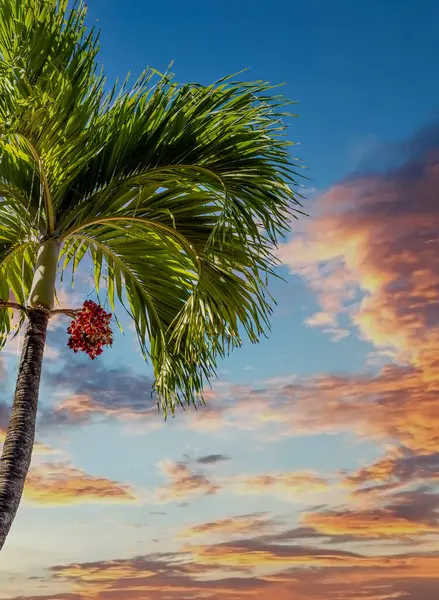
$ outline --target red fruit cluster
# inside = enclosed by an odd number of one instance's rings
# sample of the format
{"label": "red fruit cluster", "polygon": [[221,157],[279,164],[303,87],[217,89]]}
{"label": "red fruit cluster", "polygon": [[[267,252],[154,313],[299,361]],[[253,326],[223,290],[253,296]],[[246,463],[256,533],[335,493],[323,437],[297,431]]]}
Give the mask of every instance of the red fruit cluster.
{"label": "red fruit cluster", "polygon": [[109,325],[112,317],[112,313],[107,313],[103,308],[91,300],[84,301],[82,309],[78,311],[75,320],[71,321],[70,327],[68,327],[67,332],[70,336],[67,345],[76,353],[80,350],[86,352],[90,358],[94,360],[98,356],[102,354],[104,346],[111,346],[113,341],[112,335],[112,331]]}

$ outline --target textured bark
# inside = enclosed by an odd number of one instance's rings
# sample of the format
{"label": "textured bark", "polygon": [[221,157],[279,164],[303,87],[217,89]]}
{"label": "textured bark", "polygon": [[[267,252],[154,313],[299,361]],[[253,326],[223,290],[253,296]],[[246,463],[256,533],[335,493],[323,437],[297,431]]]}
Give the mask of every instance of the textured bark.
{"label": "textured bark", "polygon": [[17,511],[22,495],[25,481],[30,465],[34,440],[39,388],[45,342],[50,311],[40,308],[30,308],[28,312],[28,320],[23,345],[20,365],[10,422],[7,431],[0,462],[0,551],[3,546]]}

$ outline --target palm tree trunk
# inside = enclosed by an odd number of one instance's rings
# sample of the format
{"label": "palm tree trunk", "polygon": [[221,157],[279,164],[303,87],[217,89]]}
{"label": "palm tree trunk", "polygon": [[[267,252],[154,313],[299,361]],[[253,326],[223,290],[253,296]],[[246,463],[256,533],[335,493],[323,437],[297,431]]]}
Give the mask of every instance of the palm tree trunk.
{"label": "palm tree trunk", "polygon": [[8,427],[0,461],[0,551],[3,546],[17,511],[22,495],[25,481],[30,465],[34,440],[39,388],[45,342],[50,311],[44,308],[29,308],[28,313],[28,321],[25,333],[20,365],[13,404],[11,417]]}
{"label": "palm tree trunk", "polygon": [[31,460],[34,441],[40,379],[48,324],[53,306],[57,265],[60,249],[59,239],[53,238],[43,242],[38,253],[32,286],[29,297],[27,312],[28,320],[25,333],[16,388],[11,415],[0,460],[0,551],[3,546],[19,506]]}

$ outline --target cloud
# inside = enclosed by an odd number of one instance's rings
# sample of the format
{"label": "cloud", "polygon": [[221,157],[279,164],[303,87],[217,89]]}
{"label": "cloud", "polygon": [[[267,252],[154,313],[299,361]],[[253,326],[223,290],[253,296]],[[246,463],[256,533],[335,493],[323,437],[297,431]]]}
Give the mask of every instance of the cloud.
{"label": "cloud", "polygon": [[192,562],[191,557],[176,553],[157,553],[144,556],[138,556],[131,559],[120,559],[54,566],[50,571],[52,581],[62,580],[71,582],[77,589],[81,590],[81,599],[91,597],[102,599],[126,599],[133,600],[144,597],[153,600],[163,598],[163,594],[170,598],[180,598],[184,595],[203,594],[204,598],[217,597],[235,597],[242,590],[247,597],[246,588],[255,587],[252,582],[246,583],[239,578],[218,580],[213,579],[199,580],[198,575],[216,570]]}
{"label": "cloud", "polygon": [[[186,546],[184,551],[152,554],[108,560],[58,565],[51,567],[44,578],[39,578],[39,594],[25,600],[84,600],[91,598],[98,600],[160,600],[165,596],[170,600],[178,600],[182,598],[200,597],[210,600],[221,598],[240,600],[249,597],[259,600],[269,600],[274,597],[281,600],[325,600],[333,597],[342,600],[387,600],[404,597],[414,600],[434,600],[439,589],[439,582],[436,578],[439,565],[438,554],[362,555],[358,553],[299,545],[267,544],[257,539],[241,539],[234,542],[200,546]],[[64,591],[56,593],[62,584]]]}
{"label": "cloud", "polygon": [[[12,400],[11,398],[11,402],[4,402],[0,400],[0,445],[2,445],[4,441],[11,413]],[[33,451],[33,456],[50,455],[61,453],[59,450],[47,444],[41,442],[37,440],[34,444]]]}
{"label": "cloud", "polygon": [[439,129],[437,125],[426,129],[393,152],[397,166],[387,171],[357,174],[336,185],[316,199],[314,217],[308,221],[304,231],[279,249],[281,260],[293,272],[302,276],[317,296],[320,311],[313,317],[308,317],[308,324],[326,326],[332,319],[336,327],[349,323],[351,330],[375,347],[381,361],[372,365],[374,373],[337,377],[323,376],[315,382],[303,382],[302,389],[290,387],[294,408],[289,422],[301,431],[314,430],[320,432],[351,431],[361,436],[393,443],[393,447],[374,462],[346,476],[344,483],[351,488],[353,501],[368,504],[363,510],[330,511],[308,514],[305,525],[327,534],[400,536],[437,532],[437,503],[435,495],[424,484],[432,485],[439,480],[439,263]]}
{"label": "cloud", "polygon": [[[418,369],[413,366],[386,365],[374,376],[369,374],[342,376],[325,375],[284,385],[273,382],[262,382],[259,388],[235,385],[214,389],[208,405],[188,414],[179,414],[173,425],[196,430],[203,433],[221,433],[229,427],[250,431],[273,429],[273,438],[278,439],[277,435],[303,435],[345,431],[372,438],[398,440],[409,448],[419,451],[432,452],[438,445],[439,408],[433,393],[426,393],[425,384]],[[150,385],[149,380],[128,371],[98,367],[94,373],[87,365],[78,364],[72,373],[53,375],[59,386],[74,387],[51,412],[43,408],[40,418],[40,426],[46,428],[66,424],[80,425],[98,420],[113,418],[139,426],[163,426],[163,421],[150,402],[145,404],[145,386]]]}
{"label": "cloud", "polygon": [[[317,435],[321,433],[344,433],[377,440],[396,441],[410,451],[429,455],[439,450],[439,406],[434,388],[430,390],[419,368],[413,365],[386,364],[377,374],[323,375],[291,383],[277,382],[261,382],[260,386],[225,385],[214,388],[207,406],[195,411],[178,414],[173,426],[195,430],[201,433],[222,435],[228,428],[264,432],[265,439],[279,440],[283,436]],[[145,403],[145,387],[151,383],[148,379],[120,369],[107,370],[101,366],[94,371],[79,363],[70,374],[52,375],[60,386],[75,387],[52,410],[42,407],[39,423],[42,432],[59,425],[81,425],[99,420],[118,419],[135,427],[164,427],[163,420],[151,403]]]}
{"label": "cloud", "polygon": [[128,421],[133,421],[145,419],[155,414],[158,425],[163,423],[163,417],[157,414],[156,405],[152,406],[151,393],[153,383],[150,378],[122,368],[107,369],[102,363],[78,360],[67,368],[55,371],[48,371],[45,375],[45,382],[53,388],[57,397],[61,396],[61,401],[50,410],[46,408],[40,414],[40,427],[47,428],[56,426],[81,425],[98,420],[103,420],[116,418]]}
{"label": "cloud", "polygon": [[328,312],[321,311],[313,314],[305,319],[305,324],[310,327],[322,327],[324,333],[330,335],[331,340],[335,342],[339,341],[349,336],[349,331],[338,326],[335,316]]}
{"label": "cloud", "polygon": [[344,315],[357,328],[362,336],[379,348],[391,347],[397,350],[400,358],[411,360],[428,380],[437,380],[437,362],[439,338],[439,269],[437,257],[439,246],[438,226],[439,152],[431,149],[421,157],[387,173],[369,173],[355,176],[335,186],[318,198],[312,219],[307,222],[306,231],[280,247],[280,259],[295,273],[301,274],[317,294],[322,313],[337,319]]}
{"label": "cloud", "polygon": [[250,476],[240,475],[230,479],[235,483],[235,488],[237,492],[249,495],[266,494],[274,495],[290,501],[296,499],[297,495],[323,492],[327,492],[329,487],[327,480],[311,472],[284,472]]}
{"label": "cloud", "polygon": [[318,312],[311,316],[312,317],[307,317],[305,321],[307,325],[312,327],[321,326],[326,326],[335,324],[335,320],[334,315],[326,312]]}
{"label": "cloud", "polygon": [[386,365],[378,375],[322,376],[313,382],[309,381],[300,388],[292,386],[284,391],[285,395],[289,393],[295,405],[290,422],[302,431],[331,432],[354,430],[357,435],[378,439],[395,440],[413,451],[427,453],[434,452],[439,446],[439,407],[435,395],[427,391],[418,370],[412,367],[401,367],[394,365]]}
{"label": "cloud", "polygon": [[209,454],[211,455],[206,455],[198,458],[196,461],[198,464],[205,465],[218,464],[216,463],[227,461],[231,458],[227,456],[222,454]]}
{"label": "cloud", "polygon": [[155,496],[157,503],[164,504],[170,502],[181,501],[201,495],[214,495],[220,491],[220,486],[201,473],[193,472],[185,462],[174,462],[168,459],[164,459],[158,463],[158,467],[162,474],[169,480],[167,484],[160,487],[156,490]]}
{"label": "cloud", "polygon": [[131,487],[104,477],[94,476],[87,473],[66,463],[45,463],[31,468],[25,484],[24,496],[27,501],[38,504],[47,505],[67,505],[85,503],[103,503],[107,502],[124,503],[133,503],[137,501],[136,494]]}
{"label": "cloud", "polygon": [[400,489],[412,484],[419,484],[423,482],[432,483],[439,480],[439,452],[434,452],[430,454],[418,454],[403,447],[390,449],[387,454],[373,463],[346,476],[344,484],[352,487],[354,496],[367,495]]}
{"label": "cloud", "polygon": [[[164,459],[157,464],[159,471],[168,479],[167,483],[158,487],[154,494],[155,502],[164,503],[187,500],[197,496],[213,495],[222,492],[253,496],[260,495],[269,495],[277,497],[286,502],[297,502],[301,495],[305,495],[325,492],[329,490],[328,481],[312,472],[276,472],[253,475],[243,474],[233,474],[222,476],[208,476],[197,467],[193,468],[189,462],[175,462],[169,459]],[[211,465],[210,459],[207,463],[203,461],[201,466]]]}
{"label": "cloud", "polygon": [[[369,539],[383,537],[397,538],[416,534],[418,536],[427,533],[439,533],[439,527],[437,521],[437,516],[416,514],[416,507],[408,505],[397,505],[371,509],[359,510],[331,511],[308,513],[303,520],[304,526],[313,528],[321,534],[331,536],[350,535],[359,539],[363,537]],[[436,499],[436,507],[439,505]]]}
{"label": "cloud", "polygon": [[180,426],[206,433],[220,435],[229,427],[251,432],[264,431],[266,438],[277,442],[281,437],[344,433],[357,437],[390,442],[397,442],[413,452],[428,454],[439,450],[439,405],[434,389],[428,390],[420,372],[416,367],[387,364],[376,374],[369,373],[338,375],[324,374],[288,384],[263,382],[258,386],[231,386],[216,390],[216,397],[212,398],[209,405],[192,414],[178,416]]}
{"label": "cloud", "polygon": [[355,553],[341,550],[302,546],[300,545],[267,544],[255,539],[246,539],[212,545],[185,545],[183,550],[194,555],[197,563],[208,565],[212,564],[223,567],[233,567],[244,571],[261,567],[272,567],[276,569],[282,569],[290,565],[325,565],[338,564],[342,561],[346,560],[348,564],[356,564],[366,559]]}
{"label": "cloud", "polygon": [[214,521],[206,522],[186,528],[177,536],[182,539],[190,539],[207,536],[216,536],[223,537],[249,535],[258,535],[267,531],[271,531],[277,522],[274,518],[269,517],[268,513],[255,513],[246,515],[238,515],[221,519]]}

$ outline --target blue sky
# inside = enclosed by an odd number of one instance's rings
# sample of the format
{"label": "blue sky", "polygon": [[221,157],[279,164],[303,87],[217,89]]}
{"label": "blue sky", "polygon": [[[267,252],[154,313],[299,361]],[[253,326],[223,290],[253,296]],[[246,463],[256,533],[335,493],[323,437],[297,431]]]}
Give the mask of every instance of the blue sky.
{"label": "blue sky", "polygon": [[301,2],[279,0],[271,5],[247,0],[215,2],[145,2],[126,0],[123,7],[116,1],[92,0],[89,4],[90,23],[97,18],[102,31],[102,59],[111,80],[118,76],[123,78],[128,70],[137,75],[147,64],[162,71],[173,61],[177,80],[208,83],[227,74],[250,68],[248,77],[286,84],[283,90],[287,97],[299,101],[297,112],[302,116],[292,123],[290,138],[302,144],[298,152],[308,167],[313,186],[321,189],[336,182],[352,171],[373,145],[402,140],[438,116],[439,86],[434,77],[439,49],[437,30],[439,7],[435,1],[423,0],[415,5],[411,1],[398,0],[359,2],[343,0],[333,3],[324,0]]}
{"label": "blue sky", "polygon": [[[0,560],[0,600],[144,600],[241,599],[318,600],[324,598],[378,600],[434,600],[439,595],[439,495],[436,484],[439,479],[439,415],[437,365],[439,350],[439,272],[435,256],[439,218],[439,137],[437,133],[439,86],[437,79],[439,5],[433,1],[307,2],[279,1],[167,2],[88,0],[88,22],[102,28],[100,56],[111,82],[131,71],[135,78],[147,64],[163,72],[172,60],[176,81],[207,83],[249,67],[245,77],[285,84],[281,91],[299,104],[288,134],[308,170],[304,190],[309,218],[296,224],[278,251],[285,282],[274,282],[272,292],[277,299],[270,338],[254,346],[247,344],[222,363],[207,406],[164,423],[149,402],[150,373],[137,348],[134,332],[125,319],[125,336],[116,333],[114,347],[95,363],[67,351],[63,325],[50,332],[45,361],[37,442],[51,448],[37,447],[26,496]],[[16,347],[11,343],[4,352],[7,380],[0,401],[9,404],[17,369]],[[91,285],[85,268],[73,291],[63,301],[81,304]],[[417,171],[413,173],[412,151],[416,153]]]}

